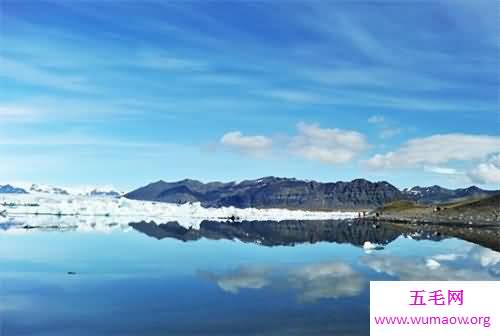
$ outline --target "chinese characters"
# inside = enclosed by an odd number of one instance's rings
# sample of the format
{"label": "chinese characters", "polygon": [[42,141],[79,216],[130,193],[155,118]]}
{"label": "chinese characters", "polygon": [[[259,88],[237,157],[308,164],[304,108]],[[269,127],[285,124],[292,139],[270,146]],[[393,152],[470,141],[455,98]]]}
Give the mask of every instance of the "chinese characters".
{"label": "chinese characters", "polygon": [[434,305],[438,306],[453,305],[463,305],[463,290],[447,290],[447,297],[443,291],[444,290],[437,290],[432,291],[418,290],[411,290],[410,301],[409,306],[417,306]]}

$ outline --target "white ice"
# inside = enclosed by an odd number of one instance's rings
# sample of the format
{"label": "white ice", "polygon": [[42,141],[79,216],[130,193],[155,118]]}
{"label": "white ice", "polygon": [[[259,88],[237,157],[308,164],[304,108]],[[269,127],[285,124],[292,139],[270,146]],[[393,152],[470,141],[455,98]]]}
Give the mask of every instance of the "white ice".
{"label": "white ice", "polygon": [[[251,208],[241,209],[233,207],[213,208],[204,208],[198,203],[175,204],[155,202],[130,200],[123,197],[118,198],[108,197],[92,197],[77,195],[57,195],[41,194],[24,194],[18,195],[10,194],[0,195],[0,213],[5,210],[4,216],[12,223],[22,222],[24,225],[50,227],[55,225],[60,226],[78,226],[81,230],[85,227],[108,226],[126,226],[129,222],[148,221],[153,221],[157,223],[164,223],[170,221],[176,221],[181,225],[187,228],[199,229],[200,223],[204,220],[225,220],[233,216],[241,220],[271,220],[275,221],[290,220],[317,220],[348,219],[357,217],[357,212],[339,211],[313,211],[278,209],[259,209]],[[14,207],[8,206],[2,206],[3,202],[18,204]],[[34,203],[40,206],[27,206]]]}

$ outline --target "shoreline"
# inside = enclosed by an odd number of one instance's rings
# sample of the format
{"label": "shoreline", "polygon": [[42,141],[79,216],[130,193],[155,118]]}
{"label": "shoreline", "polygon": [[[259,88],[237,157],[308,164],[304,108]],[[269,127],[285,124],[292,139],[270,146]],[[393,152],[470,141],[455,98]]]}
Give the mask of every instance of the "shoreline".
{"label": "shoreline", "polygon": [[372,220],[373,224],[374,223],[395,229],[405,234],[412,234],[422,232],[432,232],[437,235],[453,237],[468,241],[494,250],[500,253],[500,224],[491,224],[486,225],[462,223],[454,222],[454,223],[415,221],[382,219]]}

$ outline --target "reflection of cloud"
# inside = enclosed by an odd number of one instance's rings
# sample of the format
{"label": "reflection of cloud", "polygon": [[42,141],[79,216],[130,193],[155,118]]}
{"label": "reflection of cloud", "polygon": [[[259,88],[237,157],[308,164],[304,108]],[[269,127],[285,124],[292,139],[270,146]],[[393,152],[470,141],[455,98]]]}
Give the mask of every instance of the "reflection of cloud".
{"label": "reflection of cloud", "polygon": [[426,261],[426,265],[429,269],[433,270],[438,269],[441,265],[440,263],[433,259],[427,259]]}
{"label": "reflection of cloud", "polygon": [[301,302],[314,302],[319,299],[330,298],[350,297],[359,295],[365,286],[366,282],[359,273],[355,272],[348,264],[341,262],[327,262],[329,263],[311,264],[291,269],[281,270],[258,267],[244,267],[228,272],[221,274],[216,274],[212,272],[200,272],[201,276],[214,282],[223,290],[230,293],[238,293],[241,288],[259,289],[271,285],[274,281],[278,287],[284,286],[292,288],[298,291],[298,297]]}
{"label": "reflection of cloud", "polygon": [[269,269],[259,268],[252,268],[239,268],[233,271],[228,272],[224,274],[217,274],[209,272],[201,272],[200,274],[204,277],[217,283],[218,286],[224,291],[232,293],[238,293],[240,289],[246,288],[253,289],[260,289],[268,285],[269,281],[267,277],[269,273]]}
{"label": "reflection of cloud", "polygon": [[461,257],[461,255],[455,254],[441,254],[433,256],[433,259],[439,261],[453,261]]}
{"label": "reflection of cloud", "polygon": [[478,262],[481,266],[486,267],[490,267],[498,265],[500,266],[500,253],[495,251],[477,246],[477,247],[473,248],[469,253],[470,258]]}
{"label": "reflection of cloud", "polygon": [[[22,312],[27,310],[31,305],[30,300],[26,297],[19,295],[8,295],[6,296],[0,296],[0,313],[12,312],[15,311]],[[1,324],[1,318],[0,320],[0,326]]]}
{"label": "reflection of cloud", "polygon": [[299,291],[299,300],[307,302],[313,302],[319,299],[330,298],[335,298],[357,296],[364,289],[365,282],[361,275],[353,270],[348,264],[341,262],[331,262],[319,264],[309,265],[289,272],[289,282],[291,286]]}
{"label": "reflection of cloud", "polygon": [[494,280],[487,270],[479,268],[471,267],[466,268],[453,266],[438,262],[432,259],[421,259],[413,257],[404,258],[395,256],[383,255],[370,255],[362,257],[362,262],[375,271],[399,278],[399,280],[408,281],[439,281],[454,280],[458,281],[477,280]]}

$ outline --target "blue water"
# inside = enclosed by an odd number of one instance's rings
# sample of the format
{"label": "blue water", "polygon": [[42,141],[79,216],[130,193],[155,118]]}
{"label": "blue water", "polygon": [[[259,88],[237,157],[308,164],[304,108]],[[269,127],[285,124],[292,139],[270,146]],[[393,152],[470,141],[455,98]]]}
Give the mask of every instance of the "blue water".
{"label": "blue water", "polygon": [[[454,238],[436,241],[407,239],[404,235],[389,242],[383,250],[365,251],[359,244],[322,242],[272,247],[226,239],[212,240],[204,238],[194,241],[185,242],[170,238],[156,239],[131,228],[104,233],[96,231],[84,232],[72,231],[66,232],[35,230],[0,230],[0,335],[65,335],[310,335],[369,335],[369,280],[500,280],[500,253]],[[430,258],[441,265],[434,269],[427,264]]]}

